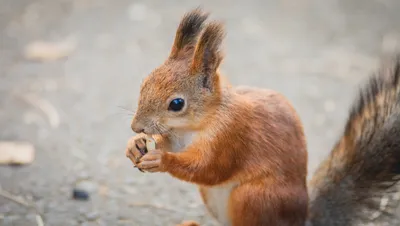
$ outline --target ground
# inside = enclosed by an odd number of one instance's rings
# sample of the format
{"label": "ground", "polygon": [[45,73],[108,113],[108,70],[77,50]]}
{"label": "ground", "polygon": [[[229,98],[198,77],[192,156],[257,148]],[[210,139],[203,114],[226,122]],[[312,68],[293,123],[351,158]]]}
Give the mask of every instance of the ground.
{"label": "ground", "polygon": [[[212,12],[212,17],[221,20],[226,24],[227,36],[224,46],[226,57],[221,68],[232,83],[274,89],[284,94],[295,106],[304,124],[309,150],[309,167],[311,176],[317,165],[326,155],[342,131],[349,107],[360,83],[375,70],[381,58],[400,48],[400,2],[396,0],[329,0],[211,1],[197,1],[59,0],[0,0],[0,129],[0,141],[26,141],[35,144],[36,154],[33,164],[25,166],[0,166],[0,183],[2,191],[21,197],[31,204],[25,205],[0,196],[0,226],[37,226],[36,215],[41,216],[46,226],[99,225],[173,225],[183,220],[194,219],[205,225],[215,225],[203,207],[195,186],[181,182],[163,174],[144,174],[133,168],[123,153],[127,140],[133,133],[130,129],[131,115],[136,106],[141,80],[154,68],[163,62],[169,52],[177,24],[183,13],[199,5]],[[36,41],[64,43],[65,58],[54,61],[41,62],[25,58],[25,48]],[[72,190],[78,183],[91,193],[89,201],[76,201],[71,198]]]}

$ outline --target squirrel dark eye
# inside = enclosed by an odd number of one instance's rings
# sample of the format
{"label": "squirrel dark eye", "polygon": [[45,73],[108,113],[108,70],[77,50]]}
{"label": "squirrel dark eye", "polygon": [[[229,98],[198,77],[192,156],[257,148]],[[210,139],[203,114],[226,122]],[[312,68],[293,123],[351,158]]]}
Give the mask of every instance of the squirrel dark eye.
{"label": "squirrel dark eye", "polygon": [[181,98],[175,98],[177,99],[173,99],[170,103],[168,109],[169,110],[176,112],[182,110],[185,104],[185,101]]}

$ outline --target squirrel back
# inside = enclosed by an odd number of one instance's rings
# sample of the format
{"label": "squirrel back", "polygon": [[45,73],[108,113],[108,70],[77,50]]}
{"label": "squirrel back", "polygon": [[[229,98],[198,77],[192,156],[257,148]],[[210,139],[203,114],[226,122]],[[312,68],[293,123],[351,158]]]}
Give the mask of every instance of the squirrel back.
{"label": "squirrel back", "polygon": [[309,223],[313,226],[365,225],[379,222],[394,225],[392,221],[397,219],[393,215],[393,209],[397,207],[398,203],[396,199],[396,183],[400,178],[400,55],[393,60],[383,65],[378,73],[370,77],[368,83],[361,88],[359,95],[351,110],[341,138],[336,144],[327,159],[321,163],[309,184],[310,197],[309,210]]}

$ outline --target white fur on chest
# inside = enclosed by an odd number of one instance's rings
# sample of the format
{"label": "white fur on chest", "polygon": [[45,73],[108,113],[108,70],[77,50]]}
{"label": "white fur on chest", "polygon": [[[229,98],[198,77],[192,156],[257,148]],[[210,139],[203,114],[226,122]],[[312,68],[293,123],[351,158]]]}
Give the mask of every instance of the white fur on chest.
{"label": "white fur on chest", "polygon": [[222,226],[230,226],[231,222],[228,216],[228,205],[230,197],[232,190],[239,184],[235,182],[231,182],[226,184],[218,186],[208,187],[204,187],[202,188],[206,197],[205,196],[206,199],[207,207],[211,213],[217,220]]}
{"label": "white fur on chest", "polygon": [[180,152],[182,151],[193,142],[197,134],[196,132],[187,132],[183,133],[178,133],[171,137],[172,151],[175,152]]}

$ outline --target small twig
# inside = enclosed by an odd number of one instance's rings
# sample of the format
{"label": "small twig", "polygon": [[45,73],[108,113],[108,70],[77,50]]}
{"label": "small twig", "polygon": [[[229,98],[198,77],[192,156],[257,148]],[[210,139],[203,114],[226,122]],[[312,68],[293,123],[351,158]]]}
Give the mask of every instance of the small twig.
{"label": "small twig", "polygon": [[17,203],[22,205],[26,207],[32,207],[32,205],[30,204],[22,198],[20,197],[15,196],[8,192],[0,188],[0,196],[1,196]]}
{"label": "small twig", "polygon": [[38,213],[36,216],[36,221],[38,226],[44,226],[44,223],[42,218]]}
{"label": "small twig", "polygon": [[[33,208],[38,212],[35,206],[25,200],[21,197],[16,196],[4,190],[0,187],[0,196],[1,196],[17,203],[24,206],[29,208]],[[43,219],[39,213],[37,213],[36,216],[36,221],[38,226],[44,226],[44,222]],[[0,218],[1,220],[1,216]]]}
{"label": "small twig", "polygon": [[48,120],[49,123],[51,127],[56,128],[60,125],[60,117],[58,112],[56,108],[48,101],[44,99],[42,99],[32,94],[28,95],[23,96],[23,99],[35,107],[39,109],[47,116]]}

